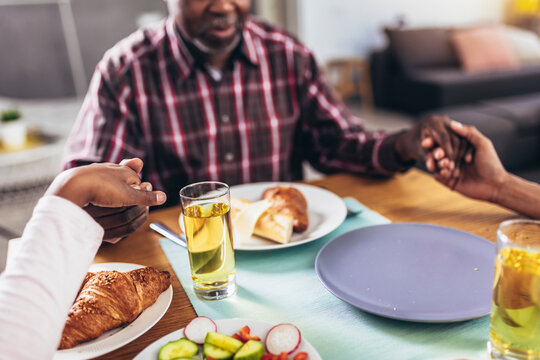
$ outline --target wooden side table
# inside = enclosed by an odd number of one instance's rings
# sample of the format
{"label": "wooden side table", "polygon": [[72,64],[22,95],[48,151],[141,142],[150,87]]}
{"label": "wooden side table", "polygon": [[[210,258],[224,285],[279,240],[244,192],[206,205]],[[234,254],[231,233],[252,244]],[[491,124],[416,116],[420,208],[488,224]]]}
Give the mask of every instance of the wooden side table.
{"label": "wooden side table", "polygon": [[357,58],[345,58],[333,59],[329,61],[326,66],[327,70],[327,78],[330,84],[342,101],[346,100],[352,97],[360,97],[363,105],[367,108],[373,108],[373,98],[370,73],[369,61],[361,56]]}

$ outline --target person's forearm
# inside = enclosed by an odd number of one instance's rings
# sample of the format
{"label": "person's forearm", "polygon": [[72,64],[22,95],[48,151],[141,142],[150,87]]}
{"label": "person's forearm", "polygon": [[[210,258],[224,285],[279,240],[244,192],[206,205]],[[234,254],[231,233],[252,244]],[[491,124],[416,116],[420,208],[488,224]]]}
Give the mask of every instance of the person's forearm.
{"label": "person's forearm", "polygon": [[51,359],[58,345],[68,311],[101,242],[103,230],[91,217],[73,203],[55,196],[48,196],[40,200],[31,219],[25,229],[19,251],[8,264],[5,271],[0,277],[0,322],[2,326],[0,333],[0,358],[4,357],[12,359]]}
{"label": "person's forearm", "polygon": [[540,219],[540,185],[530,182],[512,174],[509,174],[503,186],[500,187],[497,197],[494,201],[500,205],[530,217]]}

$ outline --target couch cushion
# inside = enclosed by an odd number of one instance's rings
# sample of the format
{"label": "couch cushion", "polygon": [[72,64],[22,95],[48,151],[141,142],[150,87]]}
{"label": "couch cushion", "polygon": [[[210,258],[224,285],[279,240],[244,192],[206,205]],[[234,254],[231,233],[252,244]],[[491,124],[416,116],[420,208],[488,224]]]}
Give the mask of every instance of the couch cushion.
{"label": "couch cushion", "polygon": [[406,69],[424,67],[458,67],[458,59],[451,43],[448,30],[443,28],[396,29],[388,28],[385,31],[389,41],[389,45],[394,55],[402,68]]}
{"label": "couch cushion", "polygon": [[[464,104],[490,99],[540,92],[540,66],[526,67],[515,70],[500,72],[471,74],[455,69],[446,69],[436,70],[430,69],[410,71],[406,74],[407,86],[402,89],[414,89],[421,85],[429,89],[432,94],[424,100],[420,98],[414,100],[420,104],[424,104],[424,109],[437,108],[453,105]],[[402,96],[412,96],[410,91],[401,90]]]}
{"label": "couch cushion", "polygon": [[526,30],[508,26],[504,28],[504,33],[506,38],[513,50],[520,64],[540,64],[540,39],[536,33]]}
{"label": "couch cushion", "polygon": [[497,70],[506,70],[518,68],[519,64],[518,61],[500,26],[484,26],[480,27],[461,29],[456,29],[451,32],[451,39],[461,64],[462,68],[468,72],[485,72]]}
{"label": "couch cushion", "polygon": [[[473,84],[477,83],[490,82],[490,83],[499,81],[503,82],[510,81],[519,81],[520,78],[537,77],[540,79],[540,65],[535,66],[525,66],[518,69],[514,69],[505,71],[474,73],[468,73],[458,68],[451,67],[435,69],[415,69],[407,72],[407,76],[416,81],[420,81],[429,83],[445,85]],[[538,89],[540,92],[540,83]]]}
{"label": "couch cushion", "polygon": [[513,121],[517,126],[520,133],[525,134],[532,132],[535,132],[540,135],[540,93],[533,93],[535,94],[524,95],[506,98],[483,101],[482,103],[488,105],[492,108],[497,110],[500,115]]}

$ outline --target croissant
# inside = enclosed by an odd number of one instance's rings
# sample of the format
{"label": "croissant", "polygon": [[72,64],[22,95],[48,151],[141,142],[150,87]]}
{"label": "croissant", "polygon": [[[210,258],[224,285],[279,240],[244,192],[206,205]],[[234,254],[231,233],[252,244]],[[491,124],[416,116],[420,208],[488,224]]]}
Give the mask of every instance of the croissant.
{"label": "croissant", "polygon": [[159,271],[149,266],[124,273],[113,271],[103,271],[87,274],[80,291],[68,314],[60,343],[59,349],[66,349],[71,348],[82,342],[97,338],[107,331],[135,320],[140,313],[155,302],[160,294],[170,286],[170,274],[166,271]]}
{"label": "croissant", "polygon": [[265,190],[261,198],[264,199],[269,200],[272,204],[270,208],[279,213],[286,214],[293,217],[293,230],[296,232],[303,232],[308,228],[309,222],[307,211],[307,201],[301,192],[295,188],[290,186],[276,186]]}

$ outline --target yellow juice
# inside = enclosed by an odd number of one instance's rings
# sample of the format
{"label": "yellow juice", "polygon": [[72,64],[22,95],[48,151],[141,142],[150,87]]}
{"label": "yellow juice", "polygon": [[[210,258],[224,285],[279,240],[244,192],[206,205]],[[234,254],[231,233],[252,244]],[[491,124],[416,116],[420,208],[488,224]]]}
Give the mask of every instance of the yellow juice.
{"label": "yellow juice", "polygon": [[509,352],[522,354],[526,358],[540,358],[540,253],[511,248],[505,248],[500,251],[497,257],[494,283],[490,330],[490,338],[493,348],[503,355]]}
{"label": "yellow juice", "polygon": [[211,203],[192,205],[184,209],[184,220],[192,277],[196,288],[219,288],[228,284],[235,279],[235,266],[232,232],[230,225],[230,209],[226,203]]}

